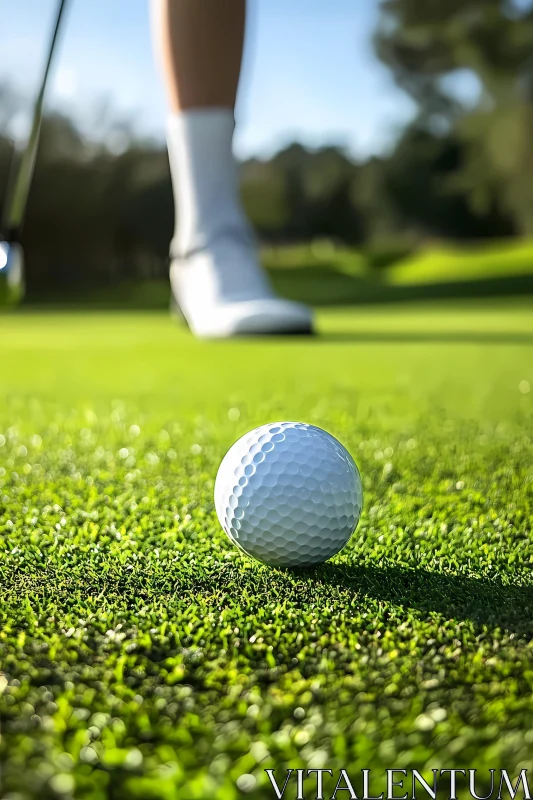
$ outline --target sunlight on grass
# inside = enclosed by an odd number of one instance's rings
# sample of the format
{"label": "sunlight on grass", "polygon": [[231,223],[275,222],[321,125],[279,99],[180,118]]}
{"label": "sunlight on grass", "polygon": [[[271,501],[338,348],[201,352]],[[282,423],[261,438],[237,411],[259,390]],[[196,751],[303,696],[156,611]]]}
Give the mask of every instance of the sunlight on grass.
{"label": "sunlight on grass", "polygon": [[[318,338],[198,342],[163,313],[19,313],[0,318],[0,690],[2,783],[10,797],[89,797],[93,800],[208,798],[239,800],[245,775],[256,800],[273,797],[264,769],[364,766],[381,774],[392,765],[420,769],[428,765],[476,765],[478,791],[486,796],[488,769],[516,770],[531,762],[533,597],[531,520],[533,512],[533,314],[528,300],[499,304],[482,302],[320,311]],[[360,525],[346,548],[327,564],[309,571],[272,570],[243,556],[220,529],[213,505],[214,476],[231,443],[256,425],[278,419],[305,420],[329,430],[350,450],[360,469],[366,497]]]}
{"label": "sunlight on grass", "polygon": [[533,275],[533,241],[519,242],[514,241],[509,243],[502,243],[464,247],[442,247],[424,250],[397,263],[387,274],[387,280],[394,285],[420,284],[438,282],[447,282]]}

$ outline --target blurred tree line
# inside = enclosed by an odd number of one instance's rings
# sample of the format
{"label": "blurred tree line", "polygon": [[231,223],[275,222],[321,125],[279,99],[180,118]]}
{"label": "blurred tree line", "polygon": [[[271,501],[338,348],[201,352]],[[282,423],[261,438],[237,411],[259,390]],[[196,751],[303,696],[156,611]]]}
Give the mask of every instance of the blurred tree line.
{"label": "blurred tree line", "polygon": [[[357,163],[335,146],[310,151],[295,143],[267,161],[254,159],[241,164],[243,202],[260,237],[264,242],[281,243],[327,237],[362,248],[374,265],[386,264],[415,245],[429,239],[473,239],[533,234],[533,2],[529,0],[384,0],[375,39],[376,53],[392,72],[399,86],[416,101],[417,113],[388,154]],[[30,287],[36,288],[99,281],[117,282],[127,277],[146,278],[166,275],[168,248],[175,220],[166,149],[132,138],[120,152],[84,139],[70,119],[53,113],[44,120],[40,150],[24,233]],[[14,148],[6,132],[16,105],[7,86],[0,90],[0,185],[5,188]]]}

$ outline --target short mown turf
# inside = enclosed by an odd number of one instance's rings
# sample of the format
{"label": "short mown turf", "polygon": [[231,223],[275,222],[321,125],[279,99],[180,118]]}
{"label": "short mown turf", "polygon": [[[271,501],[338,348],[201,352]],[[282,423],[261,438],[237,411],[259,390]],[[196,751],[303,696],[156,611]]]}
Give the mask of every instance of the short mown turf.
{"label": "short mown turf", "polygon": [[[0,683],[2,792],[14,800],[58,798],[160,800],[275,796],[264,769],[274,767],[282,785],[287,767],[349,769],[361,786],[360,769],[373,769],[376,794],[383,789],[383,769],[479,768],[478,793],[488,784],[488,769],[533,769],[533,540],[533,308],[525,301],[502,306],[476,303],[322,313],[319,338],[198,343],[162,314],[18,314],[0,318]],[[217,465],[232,442],[253,426],[282,418],[307,421],[330,430],[350,449],[364,477],[365,507],[359,527],[346,549],[326,565],[308,571],[284,571],[261,566],[234,549],[218,525],[212,501]]]}

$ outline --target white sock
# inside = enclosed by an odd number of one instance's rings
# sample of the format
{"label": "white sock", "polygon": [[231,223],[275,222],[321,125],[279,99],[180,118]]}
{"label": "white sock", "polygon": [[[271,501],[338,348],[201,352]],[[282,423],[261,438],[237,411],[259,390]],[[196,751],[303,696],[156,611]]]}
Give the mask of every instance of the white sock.
{"label": "white sock", "polygon": [[254,239],[240,200],[237,165],[232,148],[234,125],[233,113],[230,109],[209,108],[190,110],[172,115],[168,121],[168,147],[176,210],[176,227],[171,249],[172,261],[170,275],[173,297],[193,332],[198,336],[219,337],[260,333],[308,332],[311,327],[311,316],[308,309],[298,304],[276,297],[258,260]]}
{"label": "white sock", "polygon": [[238,170],[232,147],[235,124],[232,110],[225,108],[199,108],[172,114],[168,121],[167,139],[176,211],[176,228],[171,250],[173,256],[184,256],[193,251],[204,248],[219,234],[228,229],[249,228],[240,200],[238,184]]}

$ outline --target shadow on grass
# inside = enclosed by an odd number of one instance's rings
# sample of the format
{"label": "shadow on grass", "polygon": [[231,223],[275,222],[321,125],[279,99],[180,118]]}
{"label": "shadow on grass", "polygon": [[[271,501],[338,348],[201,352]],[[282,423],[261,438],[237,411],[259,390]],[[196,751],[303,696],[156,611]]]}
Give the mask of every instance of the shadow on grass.
{"label": "shadow on grass", "polygon": [[[253,614],[268,602],[291,603],[303,609],[313,607],[319,615],[322,608],[334,608],[349,617],[358,606],[364,608],[370,600],[385,604],[381,616],[385,621],[390,617],[393,624],[398,624],[398,609],[410,610],[419,618],[439,617],[443,620],[472,622],[477,629],[505,630],[519,637],[533,638],[533,585],[506,584],[499,575],[489,578],[456,574],[416,567],[407,567],[391,563],[384,566],[336,564],[329,562],[310,569],[273,569],[249,562],[245,569],[239,561],[213,563],[199,572],[196,564],[181,561],[149,569],[140,563],[137,570],[125,572],[122,564],[109,565],[105,573],[80,564],[75,572],[61,576],[46,568],[12,575],[3,602],[7,603],[9,598],[19,603],[23,596],[51,598],[60,605],[73,603],[73,598],[102,597],[121,598],[122,602],[135,607],[141,602],[174,602],[173,597],[187,605],[201,598],[217,607],[245,603],[248,614]],[[525,573],[520,570],[520,581]]]}
{"label": "shadow on grass", "polygon": [[346,342],[399,344],[436,343],[452,343],[462,344],[529,345],[533,344],[533,333],[482,331],[444,331],[440,332],[430,331],[386,331],[382,332],[376,331],[359,331],[337,332],[332,331],[319,334],[313,341],[325,344],[330,343]]}
{"label": "shadow on grass", "polygon": [[[329,562],[310,569],[272,569],[262,567],[244,570],[236,563],[215,565],[209,574],[185,576],[182,572],[167,571],[158,586],[151,582],[151,591],[162,592],[164,583],[172,593],[189,592],[211,596],[216,604],[224,603],[231,599],[246,596],[249,608],[262,603],[265,597],[282,603],[291,602],[305,608],[311,605],[319,610],[322,605],[342,608],[348,594],[350,599],[345,612],[349,614],[354,602],[364,604],[367,599],[391,605],[390,615],[394,615],[394,607],[414,610],[420,618],[436,615],[449,620],[470,621],[479,628],[506,630],[518,636],[533,637],[533,586],[523,583],[523,570],[520,574],[521,584],[506,584],[498,574],[491,578],[448,573],[443,571],[403,566],[392,563],[382,566],[337,564]],[[384,619],[390,614],[385,607]]]}
{"label": "shadow on grass", "polygon": [[440,299],[504,297],[533,294],[533,275],[507,275],[503,277],[413,285],[394,285],[386,282],[386,275],[378,272],[365,276],[358,276],[342,273],[332,265],[328,266],[270,270],[270,277],[277,291],[285,297],[307,303],[314,306],[332,306],[397,303]]}
{"label": "shadow on grass", "polygon": [[394,565],[384,567],[340,565],[327,563],[311,570],[297,572],[299,580],[316,584],[317,580],[329,585],[352,591],[358,595],[416,610],[427,614],[436,613],[450,619],[470,620],[477,625],[505,629],[520,635],[533,635],[533,586],[505,585],[498,576],[490,580],[417,568],[410,569]]}

